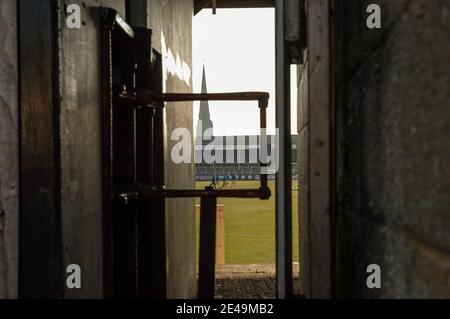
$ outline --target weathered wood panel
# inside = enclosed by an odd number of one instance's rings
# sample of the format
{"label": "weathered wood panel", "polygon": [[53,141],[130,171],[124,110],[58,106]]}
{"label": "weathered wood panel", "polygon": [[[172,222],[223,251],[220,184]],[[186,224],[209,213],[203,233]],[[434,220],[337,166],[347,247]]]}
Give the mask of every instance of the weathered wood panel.
{"label": "weathered wood panel", "polygon": [[[97,8],[101,2],[95,0],[77,1],[69,1],[80,5],[83,24],[80,30],[66,28],[64,6],[67,1],[61,1],[60,10],[61,10],[60,57],[61,111],[60,115],[61,135],[61,195],[63,256],[63,269],[72,264],[79,264],[82,272],[82,289],[65,289],[64,298],[101,298],[103,294],[103,258],[102,203],[101,105],[100,98],[101,91],[100,72],[100,37]],[[101,1],[102,5],[115,8],[125,17],[125,1],[109,0]]]}
{"label": "weathered wood panel", "polygon": [[309,297],[318,298],[327,298],[331,296],[331,230],[330,226],[331,218],[331,200],[330,196],[331,186],[331,146],[330,123],[331,114],[330,79],[330,52],[329,21],[330,15],[329,1],[308,1],[308,26],[309,82],[309,214],[308,223],[310,263],[309,285],[311,289]]}
{"label": "weathered wood panel", "polygon": [[16,0],[0,0],[0,299],[11,298],[16,298],[18,290],[18,184],[19,180],[18,163],[18,151],[19,147],[18,132],[19,126],[18,117],[18,88],[17,37],[17,27]]}
{"label": "weathered wood panel", "polygon": [[298,121],[298,165],[299,175],[298,186],[299,190],[298,195],[298,199],[299,245],[300,273],[299,279],[300,279],[301,294],[309,296],[311,289],[310,272],[309,227],[309,181],[309,175],[310,171],[309,164],[309,110],[308,83],[308,57],[306,54],[306,59],[304,64],[298,68]]}
{"label": "weathered wood panel", "polygon": [[22,0],[19,5],[20,37],[20,106],[21,117],[20,158],[21,162],[20,173],[20,196],[19,285],[19,296],[23,298],[56,298],[61,296],[61,262],[60,217],[59,158],[57,151],[59,147],[58,128],[59,122],[56,116],[59,106],[54,100],[55,84],[53,71],[58,62],[54,50],[55,46],[53,32],[55,24],[54,3],[49,0],[44,1]]}

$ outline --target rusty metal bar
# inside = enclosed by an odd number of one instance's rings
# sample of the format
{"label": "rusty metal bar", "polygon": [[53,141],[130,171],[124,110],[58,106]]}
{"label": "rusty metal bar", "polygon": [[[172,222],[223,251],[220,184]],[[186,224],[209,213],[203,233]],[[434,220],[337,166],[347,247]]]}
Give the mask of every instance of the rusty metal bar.
{"label": "rusty metal bar", "polygon": [[[226,8],[271,8],[275,7],[275,0],[221,0],[217,2],[217,6],[216,4],[217,9]],[[198,14],[202,9],[207,8],[212,8],[211,0],[194,0],[194,15]]]}
{"label": "rusty metal bar", "polygon": [[117,26],[119,26],[123,32],[131,38],[135,38],[135,33],[133,29],[117,11],[113,9],[109,8],[101,8],[100,10],[100,14],[102,26],[103,27],[107,29],[112,30]]}
{"label": "rusty metal bar", "polygon": [[[270,95],[266,92],[242,92],[220,93],[172,93],[154,94],[148,90],[129,90],[125,89],[119,94],[119,98],[126,104],[131,104],[132,107],[139,107],[146,106],[152,108],[159,109],[164,108],[164,102],[171,102],[198,101],[257,101],[260,112],[260,127],[262,136],[266,136],[267,120],[266,114]],[[260,174],[260,179],[261,187],[257,189],[229,190],[178,190],[154,189],[147,189],[137,194],[131,192],[119,194],[119,197],[126,198],[134,198],[135,196],[167,198],[196,197],[205,197],[250,198],[258,198],[264,200],[270,198],[271,194],[268,184],[267,174]],[[266,158],[259,163],[261,167],[266,166]],[[264,142],[267,146],[267,139],[264,139]]]}
{"label": "rusty metal bar", "polygon": [[[111,43],[113,70],[112,76],[113,80],[113,116],[112,120],[113,124],[112,136],[113,146],[113,161],[112,172],[114,185],[131,184],[137,183],[136,174],[137,169],[136,154],[137,147],[136,140],[136,109],[123,107],[121,101],[117,99],[117,84],[121,83],[130,87],[135,85],[135,72],[134,61],[120,58],[124,51],[119,48],[132,46],[134,41],[128,37],[118,36],[118,28],[113,30]],[[114,297],[119,299],[126,298],[137,298],[137,261],[138,257],[137,250],[137,222],[138,202],[132,202],[127,205],[115,205],[113,211],[113,247]]]}
{"label": "rusty metal bar", "polygon": [[[266,144],[267,147],[267,119],[266,112],[268,105],[268,99],[263,99],[265,100],[260,100],[259,104],[260,112],[260,122],[261,136],[265,136],[266,137],[262,142]],[[261,189],[268,189],[268,183],[267,174],[261,174]],[[267,158],[263,158],[265,159],[260,159],[261,161],[260,166],[263,167],[267,165]],[[261,137],[260,139],[260,145],[261,143]],[[267,153],[264,154],[267,155]]]}
{"label": "rusty metal bar", "polygon": [[265,189],[261,188],[259,189],[247,189],[225,190],[217,190],[213,189],[209,190],[165,190],[152,190],[148,192],[141,193],[140,196],[149,197],[179,198],[180,197],[184,198],[195,197],[209,197],[236,198],[258,198],[264,200],[270,199],[271,193],[268,188]]}
{"label": "rusty metal bar", "polygon": [[101,63],[102,85],[102,135],[103,157],[103,252],[103,278],[103,287],[105,299],[114,297],[113,248],[113,208],[112,201],[114,197],[113,188],[113,174],[112,170],[113,164],[113,103],[112,84],[111,80],[112,76],[112,32],[108,18],[108,11],[103,11],[103,15],[101,15]]}
{"label": "rusty metal bar", "polygon": [[118,95],[122,100],[130,102],[135,106],[148,106],[154,108],[163,108],[164,106],[163,102],[173,102],[196,101],[258,101],[259,103],[258,108],[267,108],[268,104],[269,94],[266,92],[243,92],[221,93],[167,93],[156,95],[146,91],[127,91],[126,89]]}
{"label": "rusty metal bar", "polygon": [[213,15],[215,15],[217,10],[217,0],[212,0],[211,7],[212,5],[212,11]]}
{"label": "rusty metal bar", "polygon": [[[139,201],[134,201],[138,205],[137,220],[137,253],[138,299],[163,299],[167,297],[166,273],[166,261],[165,204],[163,198],[150,199],[137,197]],[[151,108],[135,108],[137,123],[136,128],[137,132],[136,163],[136,184],[153,185],[162,185],[163,181],[155,175],[155,171],[164,171],[163,164],[164,158],[157,155],[157,148],[162,146],[162,123],[162,118],[156,118],[157,109]],[[135,58],[136,62],[135,71],[135,82],[134,87],[141,89],[150,90],[161,92],[159,83],[162,83],[162,72],[159,72],[159,60],[158,55],[151,52],[152,31],[145,28],[135,28],[136,40]],[[137,6],[136,10],[140,10],[139,1],[131,1],[130,8]],[[122,99],[120,103],[126,103]],[[125,203],[129,202],[125,197]],[[153,57],[155,62],[151,63]]]}
{"label": "rusty metal bar", "polygon": [[164,189],[157,189],[153,187],[147,187],[139,185],[130,187],[132,191],[117,192],[116,198],[120,201],[127,203],[130,201],[142,198],[146,199],[163,198],[191,198],[195,197],[208,198],[257,198],[262,200],[266,200],[270,198],[271,192],[269,188],[250,189],[228,190],[217,190],[213,189],[209,190],[184,190],[180,189],[178,190],[174,189],[170,190]]}
{"label": "rusty metal bar", "polygon": [[[113,53],[113,42],[118,41],[140,40],[150,44],[148,30],[131,29],[115,11],[106,9],[102,14],[103,38],[103,68],[108,71],[103,76],[105,95],[103,102],[104,112],[104,136],[106,168],[104,185],[108,188],[105,197],[106,206],[112,210],[111,221],[106,222],[108,236],[104,239],[107,243],[105,248],[111,269],[107,279],[112,287],[108,287],[109,296],[165,297],[165,234],[163,225],[165,221],[164,206],[165,198],[200,197],[202,205],[201,211],[199,277],[199,298],[204,299],[214,298],[215,273],[216,206],[218,197],[270,199],[271,193],[267,181],[267,175],[261,173],[261,185],[260,189],[217,190],[210,188],[199,190],[165,189],[162,162],[158,164],[156,158],[163,159],[162,143],[155,143],[163,139],[162,113],[166,102],[199,101],[209,100],[222,101],[257,101],[260,109],[260,126],[262,131],[267,128],[267,112],[269,94],[265,92],[242,92],[201,94],[181,93],[161,93],[162,86],[157,85],[162,79],[153,79],[146,75],[153,73],[162,74],[157,63],[147,57],[148,48],[132,45],[138,61],[132,60],[130,65],[124,64],[128,59],[121,59]],[[119,63],[121,68],[120,82],[112,86],[113,62]],[[113,38],[113,30],[119,29],[129,36]],[[115,220],[115,230],[111,227]],[[114,249],[110,247],[114,242]]]}
{"label": "rusty metal bar", "polygon": [[233,92],[229,93],[165,93],[155,97],[157,100],[161,100],[165,102],[170,102],[193,101],[218,101],[222,100],[233,101],[250,101],[254,100],[261,101],[268,101],[269,97],[269,93],[265,92]]}

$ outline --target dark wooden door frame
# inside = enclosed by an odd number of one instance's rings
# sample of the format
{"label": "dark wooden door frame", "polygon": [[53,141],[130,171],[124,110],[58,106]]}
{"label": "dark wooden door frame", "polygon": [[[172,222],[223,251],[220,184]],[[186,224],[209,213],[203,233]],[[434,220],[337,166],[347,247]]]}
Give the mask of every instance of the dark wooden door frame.
{"label": "dark wooden door frame", "polygon": [[58,298],[62,296],[62,271],[61,214],[61,195],[59,145],[59,94],[57,73],[59,62],[57,52],[57,37],[56,33],[58,20],[56,1],[47,1],[21,0],[18,7],[19,46],[20,120],[20,202],[19,225],[19,298]]}

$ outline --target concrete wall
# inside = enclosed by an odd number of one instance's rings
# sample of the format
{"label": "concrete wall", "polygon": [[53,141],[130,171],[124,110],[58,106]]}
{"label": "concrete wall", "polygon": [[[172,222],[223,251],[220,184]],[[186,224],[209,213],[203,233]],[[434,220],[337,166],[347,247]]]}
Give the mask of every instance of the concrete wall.
{"label": "concrete wall", "polygon": [[[450,26],[449,22],[450,2],[446,0],[371,1],[336,1],[335,40],[335,80],[336,88],[338,172],[337,253],[337,289],[339,297],[404,297],[409,298],[450,297],[450,170],[450,124],[450,91],[447,86],[450,81]],[[382,11],[382,29],[370,31],[366,26],[366,6],[371,3],[380,4]],[[382,273],[382,288],[370,290],[366,286],[366,267],[370,264],[380,264]]]}
{"label": "concrete wall", "polygon": [[[150,0],[148,8],[149,27],[154,31],[153,36],[155,47],[162,53],[164,74],[164,91],[169,92],[192,92],[192,31],[193,1],[161,0]],[[196,296],[195,223],[195,204],[193,199],[176,199],[167,201],[167,238],[168,260],[168,298],[190,298]],[[192,103],[169,103],[165,112],[167,137],[167,144],[165,166],[165,178],[167,188],[177,188],[194,189],[194,166],[189,164],[175,165],[170,158],[170,151],[175,142],[170,139],[171,132],[176,128],[180,127],[187,128],[193,133],[193,118]]]}
{"label": "concrete wall", "polygon": [[19,183],[18,160],[19,141],[18,136],[19,123],[18,104],[18,84],[17,43],[17,23],[16,0],[0,0],[0,299],[17,297],[18,277],[18,190]]}

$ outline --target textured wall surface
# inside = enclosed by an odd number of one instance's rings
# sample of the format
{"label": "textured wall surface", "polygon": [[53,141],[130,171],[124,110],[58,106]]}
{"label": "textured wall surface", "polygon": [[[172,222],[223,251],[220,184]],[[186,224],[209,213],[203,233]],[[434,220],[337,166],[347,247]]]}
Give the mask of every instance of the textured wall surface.
{"label": "textured wall surface", "polygon": [[[337,240],[338,294],[342,297],[391,297],[395,298],[450,297],[450,177],[450,109],[449,105],[450,59],[450,2],[446,0],[415,0],[387,1],[336,1],[336,60],[335,60],[338,156],[338,191]],[[366,26],[366,6],[371,3],[378,3],[382,10],[382,29],[370,31]],[[366,285],[366,267],[370,264],[381,265],[382,289],[368,289]]]}
{"label": "textured wall surface", "polygon": [[18,117],[18,91],[17,62],[17,42],[16,1],[10,0],[0,0],[0,299],[17,297],[18,263],[18,147],[18,130],[19,126]]}
{"label": "textured wall surface", "polygon": [[299,277],[301,282],[302,294],[310,295],[310,279],[306,277],[310,275],[309,264],[309,247],[308,224],[309,200],[309,167],[308,152],[309,138],[308,134],[309,130],[309,116],[308,93],[308,62],[306,61],[304,65],[298,67],[298,125],[298,168],[299,176],[298,183],[299,223],[299,251],[300,269],[301,273]]}
{"label": "textured wall surface", "polygon": [[99,43],[98,18],[95,9],[101,4],[116,9],[125,17],[125,6],[123,1],[117,0],[107,0],[103,1],[89,0],[87,1],[62,1],[61,4],[76,3],[80,5],[83,24],[81,29],[70,29],[66,27],[64,5],[60,5],[62,19],[60,55],[61,103],[60,123],[61,129],[61,194],[63,250],[63,269],[72,264],[79,264],[82,270],[82,289],[65,289],[65,298],[98,298],[103,296],[103,257],[102,216],[102,186],[101,119]]}
{"label": "textured wall surface", "polygon": [[[149,25],[153,32],[154,45],[163,54],[164,88],[166,92],[192,92],[192,31],[193,1],[161,0],[150,0],[148,9],[149,19]],[[168,282],[168,298],[187,298],[196,296],[195,241],[195,208],[193,199],[173,199],[167,201],[166,211],[167,215]],[[194,188],[194,168],[192,164],[175,165],[170,158],[170,151],[175,142],[170,140],[172,130],[179,127],[186,128],[193,133],[193,118],[192,103],[168,103],[166,110],[166,124],[168,148],[166,149],[165,176],[167,188],[181,188],[190,189]]]}
{"label": "textured wall surface", "polygon": [[[86,3],[82,8],[83,27],[79,30],[75,29],[71,30],[63,26],[61,34],[61,92],[63,97],[61,104],[62,213],[64,260],[64,265],[75,263],[82,266],[84,279],[81,290],[66,290],[66,297],[102,297],[102,237],[98,229],[102,228],[101,181],[100,90],[99,86],[98,43],[97,20],[92,10],[100,4],[115,8],[125,17],[125,1],[109,0],[99,1],[90,1],[71,1],[70,3]],[[153,41],[156,48],[162,52],[165,71],[165,87],[168,92],[191,92],[191,76],[185,72],[191,68],[191,37],[192,1],[170,1],[148,0],[148,26],[154,30]],[[195,293],[195,233],[194,204],[192,200],[181,199],[169,201],[167,205],[168,289],[169,297],[192,297]],[[166,150],[166,185],[170,188],[193,188],[193,171],[191,165],[175,166],[169,159],[170,146]],[[190,103],[180,104],[176,106],[168,105],[166,113],[166,127],[168,134],[176,127],[186,127],[192,131],[192,108]],[[171,145],[169,134],[167,141]]]}

